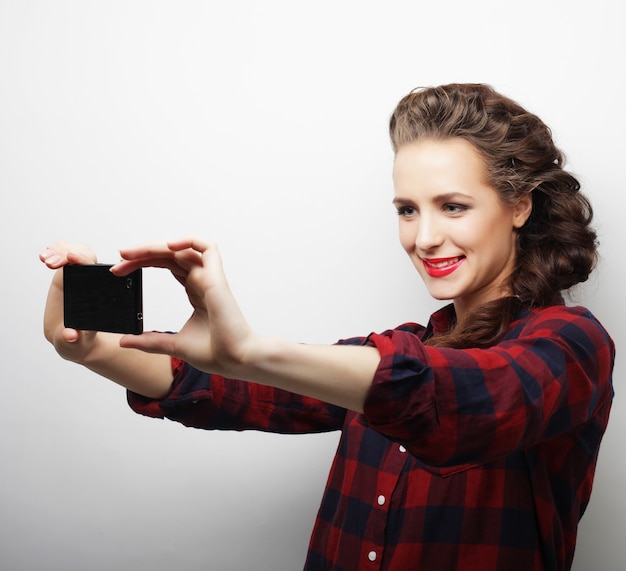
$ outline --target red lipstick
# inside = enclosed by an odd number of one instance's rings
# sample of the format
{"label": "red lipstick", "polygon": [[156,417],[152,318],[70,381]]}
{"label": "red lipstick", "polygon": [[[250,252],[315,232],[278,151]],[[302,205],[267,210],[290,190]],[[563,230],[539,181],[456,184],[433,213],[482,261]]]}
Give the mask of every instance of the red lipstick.
{"label": "red lipstick", "polygon": [[426,272],[430,277],[441,278],[451,274],[453,272],[464,262],[465,258],[464,256],[450,258],[422,258],[423,265]]}

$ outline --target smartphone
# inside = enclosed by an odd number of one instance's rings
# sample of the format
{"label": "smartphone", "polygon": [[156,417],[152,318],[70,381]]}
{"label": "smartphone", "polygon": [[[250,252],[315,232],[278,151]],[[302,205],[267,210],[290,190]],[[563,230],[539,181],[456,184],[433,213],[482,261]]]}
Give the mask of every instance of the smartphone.
{"label": "smartphone", "polygon": [[124,277],[116,276],[109,271],[112,265],[100,264],[91,265],[67,265],[63,267],[64,295],[64,323],[65,327],[81,330],[131,334],[140,334],[143,330],[143,318],[142,277],[141,268]]}

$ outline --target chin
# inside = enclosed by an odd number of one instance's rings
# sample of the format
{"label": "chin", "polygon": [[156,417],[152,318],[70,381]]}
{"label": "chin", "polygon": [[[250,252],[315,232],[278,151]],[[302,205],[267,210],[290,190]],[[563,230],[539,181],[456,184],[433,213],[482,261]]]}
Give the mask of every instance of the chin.
{"label": "chin", "polygon": [[429,290],[429,293],[433,299],[435,299],[439,301],[447,301],[452,300],[457,296],[450,294],[448,294],[444,292],[434,292]]}

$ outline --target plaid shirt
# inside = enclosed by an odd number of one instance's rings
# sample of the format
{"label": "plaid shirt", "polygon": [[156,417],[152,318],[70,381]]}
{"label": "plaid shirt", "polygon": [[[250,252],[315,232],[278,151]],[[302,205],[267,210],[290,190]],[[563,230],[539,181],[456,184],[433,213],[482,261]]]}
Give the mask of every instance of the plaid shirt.
{"label": "plaid shirt", "polygon": [[174,359],[175,379],[170,396],[159,402],[129,392],[129,402],[136,411],[153,417],[166,417],[194,427],[209,429],[252,429],[290,433],[342,430],[342,435],[313,531],[305,570],[472,571],[563,571],[571,568],[578,522],[589,501],[598,451],[608,420],[612,396],[613,342],[597,320],[584,308],[557,306],[523,312],[498,344],[490,348],[462,350],[424,346],[423,336],[449,329],[454,310],[450,306],[432,315],[428,328],[410,323],[386,332],[339,343],[376,345],[382,358],[366,400],[364,414],[357,414],[316,400],[256,384],[230,380],[202,372]]}

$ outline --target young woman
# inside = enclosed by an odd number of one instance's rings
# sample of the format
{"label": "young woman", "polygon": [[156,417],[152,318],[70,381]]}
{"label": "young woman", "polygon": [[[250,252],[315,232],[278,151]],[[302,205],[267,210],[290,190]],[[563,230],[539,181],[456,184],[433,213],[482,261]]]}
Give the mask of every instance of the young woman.
{"label": "young woman", "polygon": [[[332,346],[311,346],[257,336],[248,326],[229,290],[216,246],[196,239],[122,250],[123,261],[112,270],[119,275],[147,266],[168,268],[186,289],[194,313],[179,333],[121,336],[64,329],[62,322],[62,273],[53,278],[45,315],[45,333],[62,357],[75,361],[129,388],[129,404],[140,413],[207,429],[256,429],[288,433],[343,430],[313,533],[305,568],[311,570],[406,570],[561,571],[571,568],[579,520],[589,501],[598,451],[611,406],[614,347],[609,335],[586,308],[565,306],[561,293],[588,277],[596,261],[596,235],[590,226],[592,211],[575,178],[563,169],[563,154],[554,146],[549,129],[535,116],[485,85],[456,84],[414,91],[401,100],[390,119],[390,132],[395,154],[393,174],[401,243],[434,298],[454,301],[433,315],[426,326],[409,323],[382,333],[342,341]],[[50,268],[96,260],[86,247],[58,242],[40,256]]]}

